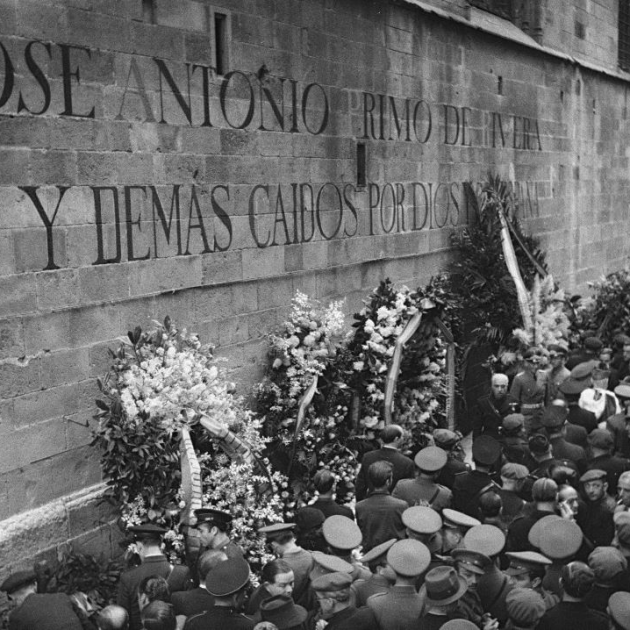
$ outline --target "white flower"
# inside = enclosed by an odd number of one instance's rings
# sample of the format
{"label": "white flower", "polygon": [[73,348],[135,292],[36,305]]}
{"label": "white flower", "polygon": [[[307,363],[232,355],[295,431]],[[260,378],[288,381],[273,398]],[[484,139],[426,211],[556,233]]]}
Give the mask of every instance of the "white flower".
{"label": "white flower", "polygon": [[364,368],[364,362],[362,361],[355,361],[353,364],[353,369],[356,371],[362,371]]}

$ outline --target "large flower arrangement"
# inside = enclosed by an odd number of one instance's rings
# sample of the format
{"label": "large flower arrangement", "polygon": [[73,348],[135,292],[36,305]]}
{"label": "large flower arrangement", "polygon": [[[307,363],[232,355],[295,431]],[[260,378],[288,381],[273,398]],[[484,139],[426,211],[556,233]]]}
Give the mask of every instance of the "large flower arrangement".
{"label": "large flower arrangement", "polygon": [[[127,527],[145,521],[157,522],[169,528],[165,537],[166,551],[174,558],[184,558],[184,542],[181,527],[182,508],[179,442],[179,430],[184,422],[189,425],[204,466],[204,491],[209,504],[221,504],[225,497],[231,498],[226,503],[235,517],[234,539],[254,554],[261,550],[261,545],[252,538],[252,531],[243,526],[243,505],[257,503],[259,488],[251,466],[230,464],[218,445],[206,435],[197,422],[201,414],[212,417],[250,445],[253,454],[259,457],[266,441],[260,435],[260,425],[245,408],[236,395],[225,371],[214,357],[210,346],[201,344],[196,335],[177,329],[167,317],[163,325],[158,323],[154,330],[144,333],[139,327],[131,332],[116,351],[111,351],[113,364],[105,379],[98,381],[103,397],[97,401],[98,411],[93,443],[100,447],[102,468],[107,481],[109,497],[120,506],[122,523]],[[276,474],[265,477],[267,498],[263,510],[252,517],[268,522],[281,519],[276,491],[284,480]],[[230,471],[229,478],[222,474],[226,470]]]}

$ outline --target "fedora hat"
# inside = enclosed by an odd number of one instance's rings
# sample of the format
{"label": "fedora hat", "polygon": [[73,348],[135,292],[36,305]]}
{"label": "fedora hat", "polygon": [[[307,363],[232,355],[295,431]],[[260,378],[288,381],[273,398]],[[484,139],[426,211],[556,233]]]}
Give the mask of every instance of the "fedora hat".
{"label": "fedora hat", "polygon": [[464,579],[459,576],[453,567],[442,566],[438,566],[428,572],[425,577],[425,581],[419,593],[425,598],[426,604],[433,606],[445,606],[454,602],[461,598],[467,590],[467,584]]}
{"label": "fedora hat", "polygon": [[285,595],[279,595],[263,600],[260,606],[260,613],[262,621],[268,621],[276,625],[279,630],[284,630],[302,624],[305,620],[308,614],[305,608],[294,603],[292,597]]}

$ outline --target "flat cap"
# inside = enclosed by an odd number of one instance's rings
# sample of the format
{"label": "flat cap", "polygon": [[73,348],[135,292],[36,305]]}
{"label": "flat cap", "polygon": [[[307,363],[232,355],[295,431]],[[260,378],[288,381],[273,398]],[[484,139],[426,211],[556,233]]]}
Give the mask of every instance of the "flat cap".
{"label": "flat cap", "polygon": [[194,514],[197,519],[197,523],[219,523],[225,525],[231,524],[232,519],[232,515],[228,512],[211,508],[201,508],[194,511]]}
{"label": "flat cap", "polygon": [[560,384],[558,388],[561,393],[571,395],[575,395],[579,394],[583,391],[588,388],[588,383],[584,380],[578,380],[570,376]]}
{"label": "flat cap", "polygon": [[492,565],[492,560],[486,555],[476,551],[462,548],[457,548],[451,551],[451,556],[455,561],[456,563],[464,565],[468,570],[481,575],[485,574],[485,570]]}
{"label": "flat cap", "polygon": [[274,523],[269,525],[258,528],[258,533],[266,535],[268,538],[272,538],[275,536],[284,534],[291,531],[295,528],[295,523]]}
{"label": "flat cap", "polygon": [[241,590],[249,581],[250,577],[250,571],[249,564],[241,557],[233,557],[221,563],[206,575],[205,586],[207,591],[212,595],[216,597],[226,597]]}
{"label": "flat cap", "polygon": [[442,519],[438,512],[427,506],[413,506],[406,509],[402,514],[402,521],[405,526],[412,531],[418,534],[432,535],[442,528]]}
{"label": "flat cap", "polygon": [[523,627],[534,627],[546,611],[546,606],[542,596],[538,592],[531,588],[513,588],[507,595],[505,599],[506,609],[509,617],[516,626]]}
{"label": "flat cap", "polygon": [[461,441],[462,437],[459,433],[446,429],[441,428],[434,430],[432,435],[436,446],[443,448],[452,448],[456,444]]}
{"label": "flat cap", "polygon": [[297,509],[295,516],[295,525],[303,532],[312,530],[322,525],[326,518],[321,510],[308,506]]}
{"label": "flat cap", "polygon": [[512,462],[507,462],[501,469],[501,477],[512,480],[521,480],[527,478],[529,471],[527,467],[521,464],[516,463]]}
{"label": "flat cap", "polygon": [[405,577],[413,577],[421,575],[428,567],[431,561],[431,555],[429,549],[421,541],[410,539],[404,539],[396,542],[389,550],[387,554],[387,564],[398,574]]}
{"label": "flat cap", "polygon": [[509,558],[510,564],[505,572],[509,575],[519,575],[542,566],[547,566],[551,564],[551,560],[539,553],[534,551],[523,551],[519,552],[506,552],[506,556]]}
{"label": "flat cap", "polygon": [[322,571],[329,573],[338,572],[343,572],[352,573],[354,569],[353,565],[339,557],[313,550],[312,555],[314,562],[319,568]]}
{"label": "flat cap", "polygon": [[0,590],[9,594],[31,583],[36,581],[36,573],[32,570],[26,570],[13,573],[0,585]]}
{"label": "flat cap", "polygon": [[588,443],[592,448],[596,448],[604,450],[610,450],[614,445],[614,439],[612,434],[606,429],[601,429],[597,428],[592,430],[587,439]]}
{"label": "flat cap", "polygon": [[128,531],[132,533],[136,536],[143,535],[147,535],[159,537],[163,536],[168,530],[161,526],[150,523],[146,523],[136,526],[132,526],[128,527]]}
{"label": "flat cap", "polygon": [[525,418],[523,414],[517,413],[509,414],[502,420],[502,426],[503,430],[509,432],[514,431],[523,427],[525,422]]}
{"label": "flat cap", "polygon": [[430,446],[422,449],[417,453],[414,459],[414,463],[420,470],[428,472],[436,472],[442,469],[446,465],[447,459],[447,454],[443,449],[436,446]]}
{"label": "flat cap", "polygon": [[549,522],[547,526],[543,529],[540,535],[540,549],[543,554],[553,560],[565,560],[574,556],[581,546],[583,539],[583,535],[581,529],[575,522],[560,518],[560,519]]}
{"label": "flat cap", "polygon": [[607,474],[604,470],[598,469],[592,469],[585,472],[579,479],[580,483],[585,483],[591,481],[600,480],[604,480],[607,478]]}
{"label": "flat cap", "polygon": [[617,548],[610,546],[602,546],[594,549],[588,557],[588,564],[595,574],[597,582],[604,583],[610,582],[619,574],[626,571],[628,566],[627,560],[624,556]]}
{"label": "flat cap", "polygon": [[566,421],[568,414],[568,408],[555,405],[551,405],[544,409],[541,419],[541,423],[544,427],[552,429],[562,427]]}
{"label": "flat cap", "polygon": [[599,351],[603,346],[603,342],[599,338],[595,337],[587,337],[584,341],[584,346],[587,350],[594,351]]}
{"label": "flat cap", "polygon": [[398,541],[395,537],[391,539],[372,548],[372,549],[362,556],[361,563],[366,564],[373,563],[384,558],[391,547]]}
{"label": "flat cap", "polygon": [[630,592],[618,591],[611,595],[608,601],[608,608],[611,618],[618,626],[624,630],[630,630]]}
{"label": "flat cap", "polygon": [[311,582],[312,589],[319,592],[335,592],[349,589],[353,580],[351,575],[345,572],[336,572],[324,575],[317,578]]}
{"label": "flat cap", "polygon": [[620,384],[615,387],[614,392],[617,397],[625,399],[630,399],[630,384]]}
{"label": "flat cap", "polygon": [[589,378],[592,374],[593,370],[597,367],[598,363],[596,360],[592,360],[578,364],[572,369],[570,373],[570,377],[578,381],[584,380]]}
{"label": "flat cap", "polygon": [[443,524],[444,527],[449,527],[470,528],[482,523],[478,520],[463,513],[446,507],[442,512]]}
{"label": "flat cap", "polygon": [[501,447],[499,442],[493,437],[486,435],[482,435],[473,441],[472,452],[473,460],[483,465],[489,466],[494,464],[499,458],[501,454]]}
{"label": "flat cap", "polygon": [[488,524],[482,524],[473,527],[466,532],[463,540],[465,549],[478,552],[491,558],[499,554],[505,546],[506,540],[505,534],[496,526]]}
{"label": "flat cap", "polygon": [[471,621],[464,619],[460,618],[456,618],[448,621],[441,626],[441,630],[478,630],[478,626]]}
{"label": "flat cap", "polygon": [[362,541],[362,534],[357,524],[349,518],[341,515],[334,515],[327,518],[324,522],[322,528],[324,538],[330,546],[340,550],[351,550],[359,546]]}

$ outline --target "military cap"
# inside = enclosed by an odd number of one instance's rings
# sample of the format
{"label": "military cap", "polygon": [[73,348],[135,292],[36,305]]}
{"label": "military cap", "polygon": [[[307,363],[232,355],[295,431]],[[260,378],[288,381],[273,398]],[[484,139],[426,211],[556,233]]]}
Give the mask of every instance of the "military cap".
{"label": "military cap", "polygon": [[614,445],[614,439],[611,433],[606,429],[601,429],[597,428],[597,429],[592,430],[587,439],[589,444],[592,448],[596,448],[604,450],[610,450]]}
{"label": "military cap", "polygon": [[31,583],[36,581],[36,573],[32,570],[26,570],[13,573],[0,585],[0,590],[9,594]]}
{"label": "military cap", "polygon": [[295,527],[295,523],[273,523],[273,524],[261,527],[258,529],[258,533],[263,534],[269,538],[272,538],[276,536],[285,534],[292,531]]}
{"label": "military cap", "polygon": [[469,516],[463,513],[446,507],[442,512],[443,524],[444,527],[449,527],[470,528],[481,524],[479,520]]}
{"label": "military cap", "polygon": [[550,445],[549,437],[540,433],[536,433],[529,438],[528,443],[529,449],[534,453],[542,453],[546,452]]}
{"label": "military cap", "polygon": [[528,540],[531,545],[539,549],[540,549],[540,542],[543,530],[545,529],[550,522],[563,518],[556,514],[549,514],[535,522],[529,531],[528,536]]}
{"label": "military cap", "polygon": [[595,337],[587,337],[584,341],[584,346],[587,350],[594,351],[599,351],[603,346],[603,342],[599,338]]}
{"label": "military cap", "polygon": [[512,413],[514,414],[509,414],[503,419],[502,424],[502,430],[509,432],[514,431],[523,427],[525,422],[525,418],[523,414],[517,413]]}
{"label": "military cap", "polygon": [[317,578],[311,582],[312,589],[319,592],[334,592],[349,589],[353,580],[351,575],[345,572],[336,572],[324,575]]}
{"label": "military cap", "polygon": [[197,519],[197,524],[206,523],[217,523],[225,525],[229,525],[232,520],[232,515],[228,512],[211,508],[201,508],[194,511],[194,514]]}
{"label": "military cap", "polygon": [[539,553],[534,551],[523,551],[519,552],[505,552],[510,561],[510,565],[505,572],[509,575],[520,575],[541,566],[547,566],[551,564],[551,560]]}
{"label": "military cap", "polygon": [[353,565],[339,557],[317,551],[313,551],[311,554],[315,564],[322,571],[327,573],[338,572],[343,572],[352,573],[354,569]]}
{"label": "military cap", "polygon": [[507,462],[501,469],[501,477],[512,480],[520,480],[524,479],[528,476],[529,472],[526,466],[517,463],[511,462]]}
{"label": "military cap", "polygon": [[467,590],[467,584],[465,580],[459,576],[453,567],[447,566],[437,566],[429,571],[426,575],[424,583],[420,590],[420,594],[429,606],[445,606],[456,601],[462,597]]}
{"label": "military cap", "polygon": [[456,618],[446,622],[446,623],[441,626],[441,630],[478,630],[478,626],[471,621],[461,618]]}
{"label": "military cap", "polygon": [[226,597],[235,593],[242,589],[249,582],[250,576],[250,571],[249,564],[241,557],[234,557],[222,562],[218,565],[206,575],[205,586],[207,591],[212,595],[216,597]]}
{"label": "military cap", "polygon": [[565,560],[570,558],[575,555],[581,546],[583,539],[583,535],[581,529],[575,522],[565,519],[560,518],[557,520],[550,521],[540,534],[540,549],[543,554],[553,560]]}
{"label": "military cap", "polygon": [[620,398],[625,399],[630,399],[630,384],[623,384],[623,383],[616,386],[614,390],[615,395]]}
{"label": "military cap", "polygon": [[501,447],[499,442],[493,437],[486,435],[482,435],[474,440],[472,447],[472,452],[473,460],[483,465],[489,466],[495,463],[499,458],[501,454]]}
{"label": "military cap", "polygon": [[374,547],[369,551],[363,555],[361,559],[361,563],[366,564],[373,563],[382,558],[386,555],[390,548],[395,544],[397,540],[395,537]]}
{"label": "military cap", "polygon": [[476,551],[490,558],[500,553],[504,548],[506,541],[505,535],[500,529],[493,525],[487,524],[482,524],[471,528],[466,533],[463,540],[465,549]]}
{"label": "military cap", "polygon": [[578,380],[570,376],[560,384],[558,388],[560,392],[564,394],[575,395],[579,394],[583,391],[588,388],[588,383],[584,380]]}
{"label": "military cap", "polygon": [[449,449],[453,447],[456,444],[461,441],[462,437],[459,433],[446,429],[435,429],[432,435],[436,446]]}
{"label": "military cap", "polygon": [[564,347],[558,344],[553,344],[548,347],[548,348],[550,355],[550,356],[557,355],[565,356],[567,353],[567,349]]}
{"label": "military cap", "polygon": [[421,575],[428,567],[431,561],[431,555],[429,550],[421,541],[409,539],[404,539],[396,542],[389,550],[387,554],[387,562],[391,569],[401,576],[408,577],[413,577]]}
{"label": "military cap", "polygon": [[485,574],[485,570],[492,565],[492,560],[484,554],[473,550],[462,548],[457,548],[451,551],[451,557],[459,564],[464,565],[464,567],[473,572],[481,575]]}
{"label": "military cap", "polygon": [[588,557],[588,564],[595,574],[597,582],[603,583],[607,583],[611,581],[619,574],[627,570],[628,564],[626,559],[623,555],[617,548],[610,546],[601,546],[594,549]]}
{"label": "military cap", "polygon": [[541,423],[544,427],[552,429],[562,427],[566,421],[568,414],[568,410],[566,407],[562,407],[555,405],[545,407],[541,419]]}
{"label": "military cap", "polygon": [[611,595],[608,601],[608,610],[611,617],[615,624],[624,630],[630,630],[630,592],[618,591]]}
{"label": "military cap", "polygon": [[413,506],[406,509],[402,514],[402,522],[406,527],[415,533],[430,535],[435,533],[442,528],[442,519],[438,512],[427,506]]}
{"label": "military cap", "polygon": [[579,479],[580,483],[585,483],[591,481],[606,479],[607,477],[607,473],[600,469],[592,469],[585,472]]}
{"label": "military cap", "polygon": [[128,531],[132,533],[136,536],[148,535],[151,536],[160,537],[164,535],[168,530],[161,526],[150,523],[146,523],[136,526],[132,526],[128,527]]}
{"label": "military cap", "polygon": [[415,464],[420,470],[428,472],[436,472],[442,469],[446,465],[447,459],[447,454],[443,449],[436,446],[430,446],[420,450],[416,455],[414,459]]}
{"label": "military cap", "polygon": [[322,528],[324,538],[331,547],[341,550],[351,550],[359,546],[362,541],[362,534],[357,524],[349,518],[341,515],[334,515],[328,517],[324,522]]}
{"label": "military cap", "polygon": [[297,510],[295,516],[295,526],[303,532],[312,530],[322,525],[326,518],[321,510],[309,506],[305,506]]}
{"label": "military cap", "polygon": [[593,360],[578,364],[572,369],[570,373],[570,377],[578,381],[581,381],[591,376],[593,371],[598,364],[597,360]]}
{"label": "military cap", "polygon": [[530,588],[513,588],[507,595],[505,599],[506,609],[509,617],[516,626],[523,627],[534,627],[546,611],[546,605],[540,593]]}
{"label": "military cap", "polygon": [[271,622],[280,630],[297,627],[301,625],[306,620],[308,613],[306,609],[299,605],[295,604],[291,596],[287,595],[277,595],[263,600],[260,605],[260,615],[262,620]]}

